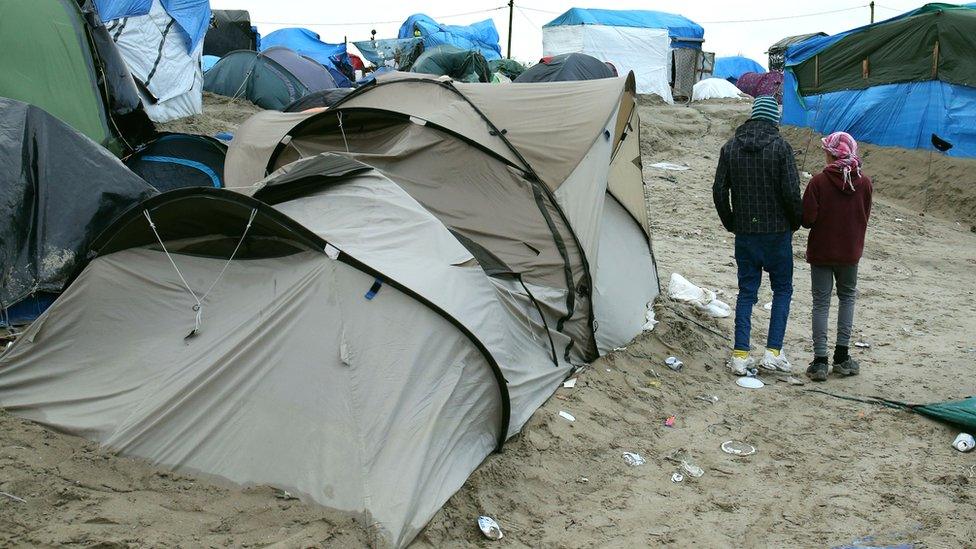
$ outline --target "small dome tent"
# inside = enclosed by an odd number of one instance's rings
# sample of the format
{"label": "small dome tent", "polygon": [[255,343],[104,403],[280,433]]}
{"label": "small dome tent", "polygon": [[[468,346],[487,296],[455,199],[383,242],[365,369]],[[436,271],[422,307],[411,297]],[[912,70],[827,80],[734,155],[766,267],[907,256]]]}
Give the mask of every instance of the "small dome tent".
{"label": "small dome tent", "polygon": [[336,88],[335,81],[325,67],[286,48],[276,47],[260,52],[245,50],[233,52],[220,59],[205,75],[204,89],[209,92],[232,97],[243,97],[265,109],[281,110],[310,93]]}
{"label": "small dome tent", "polygon": [[617,76],[613,68],[606,63],[586,54],[576,53],[571,53],[541,58],[540,62],[526,70],[513,81],[518,83],[587,80],[602,78],[611,78]]}
{"label": "small dome tent", "polygon": [[271,48],[284,47],[315,61],[327,68],[335,82],[337,87],[352,87],[352,82],[355,78],[352,62],[347,52],[346,43],[332,44],[321,41],[317,33],[305,28],[284,28],[272,32],[261,38],[260,50],[265,51]]}

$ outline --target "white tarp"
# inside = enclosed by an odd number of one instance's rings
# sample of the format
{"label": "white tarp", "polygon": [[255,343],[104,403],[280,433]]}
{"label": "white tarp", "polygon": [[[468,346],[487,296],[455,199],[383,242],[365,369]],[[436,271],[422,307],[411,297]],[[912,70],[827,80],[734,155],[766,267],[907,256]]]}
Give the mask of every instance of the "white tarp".
{"label": "white tarp", "polygon": [[597,25],[548,26],[543,28],[543,52],[545,56],[579,52],[613,64],[621,76],[631,70],[635,73],[637,92],[643,94],[656,94],[669,103],[673,102],[670,85],[671,50],[668,30]]}
{"label": "white tarp", "polygon": [[150,12],[142,16],[128,17],[110,22],[107,27],[134,78],[140,83],[139,89],[147,115],[154,121],[163,122],[202,113],[203,76],[201,66],[203,40],[192,53],[187,51],[187,40],[181,29],[164,9],[159,0],[153,0]]}
{"label": "white tarp", "polygon": [[709,78],[700,81],[694,84],[692,101],[699,101],[711,99],[724,99],[731,98],[736,99],[744,97],[742,93],[734,84],[725,79],[719,78]]}

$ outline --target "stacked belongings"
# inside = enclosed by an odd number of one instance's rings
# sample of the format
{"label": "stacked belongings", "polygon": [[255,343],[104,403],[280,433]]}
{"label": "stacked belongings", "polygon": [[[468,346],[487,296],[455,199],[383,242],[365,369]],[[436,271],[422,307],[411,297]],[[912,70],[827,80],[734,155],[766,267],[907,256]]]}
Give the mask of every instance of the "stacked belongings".
{"label": "stacked belongings", "polygon": [[[91,246],[91,262],[66,293],[0,360],[0,398],[10,412],[179,470],[209,473],[240,483],[271,484],[321,504],[358,515],[382,545],[406,546],[485,457],[517,432],[578,364],[629,341],[643,329],[649,305],[659,291],[649,236],[638,147],[638,121],[633,77],[535,86],[487,86],[393,72],[352,93],[327,111],[257,113],[235,133],[225,168],[228,189],[182,188],[148,199],[125,214]],[[87,322],[71,321],[83,311]]]}
{"label": "stacked belongings", "polygon": [[211,17],[209,0],[95,0],[100,15],[138,84],[146,111],[153,120],[162,122],[202,113],[202,76],[201,59],[205,37]]}
{"label": "stacked belongings", "polygon": [[0,97],[0,162],[5,168],[0,174],[0,325],[22,324],[31,321],[63,290],[77,269],[83,265],[89,244],[115,217],[143,199],[156,194],[156,190],[129,170],[110,152],[38,107]]}

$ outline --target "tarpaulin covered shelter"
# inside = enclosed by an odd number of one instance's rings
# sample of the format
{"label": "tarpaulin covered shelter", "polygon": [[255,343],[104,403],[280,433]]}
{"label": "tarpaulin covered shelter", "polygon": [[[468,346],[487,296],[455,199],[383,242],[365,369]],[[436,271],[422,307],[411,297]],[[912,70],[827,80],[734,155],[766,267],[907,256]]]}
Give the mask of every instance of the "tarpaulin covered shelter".
{"label": "tarpaulin covered shelter", "polygon": [[215,56],[220,57],[235,50],[257,50],[259,45],[259,36],[255,27],[251,25],[249,12],[245,10],[213,10],[212,24],[206,33],[203,52],[204,56]]}
{"label": "tarpaulin covered shelter", "polygon": [[265,109],[280,110],[310,93],[335,88],[336,84],[328,70],[318,63],[284,47],[276,47],[260,52],[245,50],[233,52],[225,56],[206,73],[204,89],[210,92],[231,97],[242,97]]}
{"label": "tarpaulin covered shelter", "polygon": [[785,68],[786,52],[789,47],[803,42],[809,39],[829,35],[821,32],[790,36],[782,39],[770,46],[767,52],[768,58],[768,69],[771,71],[778,71],[783,72]]}
{"label": "tarpaulin covered shelter", "polygon": [[161,135],[151,143],[141,148],[124,160],[127,167],[161,192],[177,188],[199,186],[219,188],[223,186],[223,170],[227,147],[217,139],[202,135],[167,133]]}
{"label": "tarpaulin covered shelter", "polygon": [[[486,456],[519,430],[573,369],[563,354],[579,336],[577,356],[624,343],[641,331],[647,304],[658,292],[643,200],[632,79],[494,87],[394,74],[352,94],[329,111],[317,113],[258,112],[235,135],[234,192],[223,189],[179,189],[150,198],[124,215],[92,245],[92,261],[62,297],[0,359],[0,402],[10,412],[179,470],[208,473],[241,483],[269,484],[361,518],[381,546],[406,546]],[[595,318],[580,324],[566,317],[567,298],[582,308],[596,305]],[[582,283],[560,292],[567,275]]]}
{"label": "tarpaulin covered shelter", "polygon": [[767,72],[765,68],[757,62],[744,56],[732,56],[728,57],[717,57],[714,64],[712,77],[726,79],[734,84],[744,74],[751,72],[761,74]]}
{"label": "tarpaulin covered shelter", "polygon": [[492,74],[488,63],[482,55],[476,50],[464,50],[450,45],[442,45],[427,50],[417,58],[411,67],[411,72],[427,74],[438,76],[448,76],[457,81],[470,82],[489,82]]}
{"label": "tarpaulin covered shelter", "polygon": [[10,0],[0,4],[0,74],[0,95],[39,106],[96,142],[120,155],[153,137],[154,129],[142,108],[135,84],[125,64],[90,1],[60,0]]}
{"label": "tarpaulin covered shelter", "polygon": [[576,53],[571,53],[541,58],[539,62],[525,71],[513,81],[518,83],[537,82],[570,81],[589,80],[603,78],[612,78],[617,76],[613,69],[606,63],[586,54]]}
{"label": "tarpaulin covered shelter", "polygon": [[513,80],[523,73],[527,67],[521,63],[512,59],[498,59],[489,62],[489,67],[492,73],[497,73],[502,75],[511,80]]}
{"label": "tarpaulin covered shelter", "polygon": [[75,270],[82,264],[89,244],[115,217],[143,199],[156,194],[156,190],[129,170],[109,151],[38,107],[10,99],[0,97],[0,163],[4,168],[0,173],[0,323],[7,323],[5,311],[33,297],[59,294]]}
{"label": "tarpaulin covered shelter", "polygon": [[209,0],[95,0],[99,13],[138,85],[146,111],[153,120],[162,122],[202,113],[202,77],[201,62],[204,39],[211,17]]}
{"label": "tarpaulin covered shelter", "polygon": [[414,14],[407,18],[399,29],[398,38],[402,39],[415,38],[422,38],[425,50],[444,45],[452,46],[465,50],[476,50],[488,61],[502,58],[498,32],[492,19],[488,19],[468,25],[448,25],[439,23],[428,16],[423,14]]}
{"label": "tarpaulin covered shelter", "polygon": [[329,70],[338,87],[351,87],[355,76],[352,72],[353,68],[347,52],[346,43],[334,44],[323,42],[317,33],[305,28],[283,28],[272,32],[261,38],[260,50],[264,51],[276,47],[284,47],[321,64]]}
{"label": "tarpaulin covered shelter", "polygon": [[787,70],[784,94],[784,123],[812,128],[821,133],[846,131],[858,139],[878,145],[929,149],[932,133],[956,145],[947,153],[951,156],[976,157],[976,65],[972,61],[976,48],[976,7],[947,4],[928,4],[922,7],[891,19],[836,35],[812,38],[789,48],[786,62]]}
{"label": "tarpaulin covered shelter", "polygon": [[[577,52],[584,53],[613,64],[622,75],[633,70],[637,80],[638,93],[656,94],[668,101],[672,101],[671,84],[673,77],[672,67],[675,63],[674,49],[700,50],[704,37],[704,28],[681,15],[645,10],[614,10],[573,8],[543,26],[543,52],[546,56]],[[692,50],[691,54],[697,59],[698,54]]]}
{"label": "tarpaulin covered shelter", "polygon": [[384,67],[392,69],[408,70],[415,60],[424,52],[423,38],[417,37],[399,39],[375,39],[353,42],[354,46],[362,53],[365,58],[377,67]]}

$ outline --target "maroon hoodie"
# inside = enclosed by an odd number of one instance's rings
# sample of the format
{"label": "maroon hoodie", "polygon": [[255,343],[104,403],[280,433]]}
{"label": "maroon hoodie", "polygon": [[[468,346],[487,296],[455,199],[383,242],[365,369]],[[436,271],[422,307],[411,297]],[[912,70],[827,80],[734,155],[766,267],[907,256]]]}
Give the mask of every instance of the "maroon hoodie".
{"label": "maroon hoodie", "polygon": [[803,199],[803,226],[810,229],[806,254],[807,262],[816,265],[854,265],[858,263],[863,253],[866,229],[871,210],[873,189],[871,178],[862,174],[859,178],[856,172],[851,174],[853,189],[845,184],[843,174],[838,168],[829,166],[812,178],[806,188]]}

